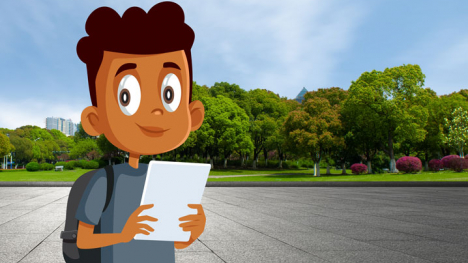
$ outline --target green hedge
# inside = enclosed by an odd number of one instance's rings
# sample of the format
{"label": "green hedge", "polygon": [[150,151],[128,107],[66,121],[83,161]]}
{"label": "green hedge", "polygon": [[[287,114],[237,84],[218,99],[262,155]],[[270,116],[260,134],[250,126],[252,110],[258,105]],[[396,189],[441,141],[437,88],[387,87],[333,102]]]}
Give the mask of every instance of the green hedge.
{"label": "green hedge", "polygon": [[88,161],[84,160],[80,160],[75,162],[75,167],[84,168],[86,167]]}
{"label": "green hedge", "polygon": [[29,171],[38,171],[40,169],[40,165],[36,162],[31,162],[26,165],[26,170]]}
{"label": "green hedge", "polygon": [[55,168],[57,166],[62,166],[65,168],[63,169],[70,170],[74,170],[74,169],[76,166],[76,161],[69,161],[67,162],[58,162],[55,164]]}
{"label": "green hedge", "polygon": [[31,162],[26,165],[26,170],[29,171],[35,171],[44,170],[42,171],[52,170],[54,169],[54,165],[53,164],[45,163],[38,164],[37,162]]}
{"label": "green hedge", "polygon": [[40,165],[40,170],[46,171],[49,170],[53,170],[55,166],[52,164],[47,163],[43,163],[41,164]]}
{"label": "green hedge", "polygon": [[86,162],[86,163],[83,168],[86,169],[98,169],[99,167],[99,162],[95,161],[90,161]]}
{"label": "green hedge", "polygon": [[96,160],[90,161],[84,160],[80,160],[78,161],[58,162],[54,165],[57,166],[64,166],[64,169],[69,170],[74,170],[75,168],[90,169],[97,169],[101,167],[104,167],[107,163],[104,161],[98,160],[100,161],[94,161]]}

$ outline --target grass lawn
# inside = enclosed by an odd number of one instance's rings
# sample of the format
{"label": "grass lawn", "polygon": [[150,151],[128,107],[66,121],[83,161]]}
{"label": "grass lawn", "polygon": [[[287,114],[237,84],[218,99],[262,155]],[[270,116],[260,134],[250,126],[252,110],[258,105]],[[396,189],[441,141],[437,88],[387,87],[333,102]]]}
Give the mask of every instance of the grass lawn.
{"label": "grass lawn", "polygon": [[[457,173],[452,171],[430,172],[424,172],[417,174],[392,174],[350,175],[341,175],[341,170],[331,170],[333,175],[323,175],[319,177],[313,177],[313,169],[285,170],[215,170],[210,172],[210,175],[220,176],[227,175],[244,175],[267,174],[273,174],[268,176],[251,176],[237,177],[215,178],[210,178],[209,181],[468,181],[468,172]],[[24,170],[22,171],[4,171],[0,172],[0,181],[74,181],[83,174],[92,170],[82,169],[66,170],[62,172],[48,171],[29,172]],[[347,170],[348,174],[351,171]]]}
{"label": "grass lawn", "polygon": [[[0,173],[0,181],[75,181],[78,177],[87,172],[91,170],[77,168],[76,170],[52,171],[45,171],[29,172],[25,170],[17,171],[11,171],[5,170]],[[294,173],[299,173],[306,174],[308,173],[313,174],[313,170],[302,169],[296,170],[245,170],[227,169],[225,170],[216,170],[210,171],[210,175],[215,175],[219,176],[226,175],[244,175],[267,174],[272,174],[285,173],[289,174]],[[337,173],[342,171],[340,169]]]}
{"label": "grass lawn", "polygon": [[360,175],[322,175],[319,177],[314,177],[313,175],[301,174],[301,173],[286,175],[277,174],[268,176],[250,176],[240,177],[218,178],[210,178],[209,181],[468,181],[468,172],[457,173],[452,171],[442,171],[437,173],[431,172],[424,172],[417,174],[374,174],[366,175],[368,174]]}
{"label": "grass lawn", "polygon": [[[212,170],[210,171],[210,175],[214,176],[235,175],[246,175],[269,174],[313,174],[314,170],[312,169],[296,169],[292,170],[282,169],[281,170],[277,169],[258,169],[254,170],[246,169],[219,169],[217,170]],[[332,173],[341,173],[341,170],[331,170]],[[351,173],[351,171],[347,169],[347,172]]]}
{"label": "grass lawn", "polygon": [[52,171],[45,171],[29,172],[25,170],[21,171],[5,171],[0,172],[0,181],[74,181],[83,174],[87,172],[93,170],[85,169],[76,169],[76,170]]}

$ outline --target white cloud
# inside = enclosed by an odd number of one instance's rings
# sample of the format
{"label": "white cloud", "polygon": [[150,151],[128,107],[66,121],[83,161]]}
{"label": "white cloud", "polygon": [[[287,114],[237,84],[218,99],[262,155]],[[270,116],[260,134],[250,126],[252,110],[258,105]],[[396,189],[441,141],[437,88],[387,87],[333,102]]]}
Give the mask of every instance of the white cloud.
{"label": "white cloud", "polygon": [[[212,85],[216,82],[225,81],[238,84],[244,89],[263,88],[269,89],[283,96],[295,97],[304,85],[310,90],[322,87],[337,85],[331,77],[340,62],[340,55],[348,50],[354,42],[354,34],[367,13],[368,6],[358,1],[318,1],[302,0],[280,1],[261,0],[243,1],[230,0],[224,1],[213,0],[199,1],[178,0],[185,13],[186,21],[195,31],[195,42],[192,52],[194,67],[194,80],[201,84]],[[122,14],[127,8],[136,5],[147,11],[157,2],[151,1],[141,1],[137,3],[128,0],[112,1],[107,0],[93,5],[108,5]]]}
{"label": "white cloud", "polygon": [[58,101],[54,100],[46,101],[39,101],[35,99],[26,99],[14,100],[4,97],[0,97],[0,104],[2,108],[2,113],[0,117],[0,127],[3,128],[15,129],[25,125],[35,125],[45,129],[45,121],[46,117],[61,117],[67,119],[71,119],[75,123],[80,122],[81,114],[82,110],[87,106],[76,103],[68,103],[64,101]]}
{"label": "white cloud", "polygon": [[[24,41],[28,41],[42,47],[47,48],[45,46],[51,37],[57,38],[57,24],[53,21],[54,19],[55,9],[52,9],[45,3],[33,1],[26,4],[18,2],[13,2],[3,6],[0,12],[2,19],[1,21],[3,26],[1,27],[0,31],[4,37],[0,38],[0,46],[5,47],[10,47],[8,51],[13,50],[11,45],[15,45],[15,42],[19,42],[19,37]],[[6,50],[2,50],[0,51],[5,52]]]}
{"label": "white cloud", "polygon": [[[340,56],[352,46],[354,39],[353,35],[368,10],[360,1],[310,1],[306,0],[274,1],[259,0],[245,1],[219,1],[215,0],[195,1],[182,0],[178,1],[184,10],[187,23],[194,29],[196,37],[192,52],[194,59],[194,80],[203,85],[212,85],[216,82],[225,81],[238,84],[244,89],[263,88],[269,89],[283,96],[294,97],[304,86],[310,90],[322,87],[337,85],[331,77],[340,62]],[[114,1],[105,1],[82,1],[78,3],[67,1],[53,1],[54,4],[37,2],[11,2],[0,10],[0,22],[6,26],[0,27],[0,33],[5,37],[0,40],[0,60],[12,61],[15,71],[4,75],[9,86],[25,94],[26,98],[40,97],[41,101],[58,92],[65,93],[79,100],[89,100],[88,94],[80,91],[87,85],[84,66],[75,54],[76,43],[85,33],[84,29],[87,16],[96,8],[105,5],[112,7],[121,14],[128,8],[135,5],[142,7],[146,11],[158,1],[141,1],[137,3],[128,0]],[[2,97],[0,102],[12,109],[10,117],[0,117],[0,126],[15,128],[20,125],[33,124],[43,126],[43,119],[51,115],[64,117],[76,115],[79,121],[79,112],[85,105],[76,108],[65,103],[54,106],[54,102],[34,104],[35,100],[24,100],[11,103]],[[41,90],[41,95],[37,94],[36,90]]]}
{"label": "white cloud", "polygon": [[289,97],[295,97],[302,87],[306,86],[309,90],[324,86],[334,86],[333,81],[330,77],[340,60],[340,55],[353,44],[353,33],[357,28],[366,12],[362,5],[355,2],[351,4],[341,1],[265,1],[259,0],[246,2],[230,1],[205,1],[203,7],[192,2],[184,6],[188,23],[194,28],[196,36],[194,48],[195,65],[200,65],[204,72],[197,71],[194,67],[194,77],[199,83],[211,85],[215,81],[230,81],[239,84],[243,89],[265,88]]}
{"label": "white cloud", "polygon": [[461,89],[468,89],[468,80],[467,76],[468,60],[468,36],[449,29],[433,32],[419,42],[415,44],[395,59],[403,63],[419,64],[423,72],[426,76],[425,86],[431,88],[440,95],[459,91]]}

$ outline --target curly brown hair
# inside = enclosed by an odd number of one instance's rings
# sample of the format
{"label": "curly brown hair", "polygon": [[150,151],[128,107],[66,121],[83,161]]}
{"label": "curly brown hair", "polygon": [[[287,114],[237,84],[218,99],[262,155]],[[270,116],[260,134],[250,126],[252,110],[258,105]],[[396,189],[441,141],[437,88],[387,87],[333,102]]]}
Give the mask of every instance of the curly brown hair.
{"label": "curly brown hair", "polygon": [[158,54],[181,50],[184,50],[188,61],[190,81],[190,100],[191,102],[192,84],[193,77],[192,72],[191,49],[195,36],[194,32],[184,21],[184,13],[182,9],[178,4],[171,2],[162,2],[153,6],[147,13],[139,7],[131,7],[125,11],[122,17],[114,10],[108,7],[100,7],[91,13],[86,22],[85,28],[88,35],[80,39],[77,45],[77,53],[79,57],[87,66],[88,81],[91,100],[93,106],[97,106],[95,79],[103,58],[104,51],[108,51],[131,54]]}

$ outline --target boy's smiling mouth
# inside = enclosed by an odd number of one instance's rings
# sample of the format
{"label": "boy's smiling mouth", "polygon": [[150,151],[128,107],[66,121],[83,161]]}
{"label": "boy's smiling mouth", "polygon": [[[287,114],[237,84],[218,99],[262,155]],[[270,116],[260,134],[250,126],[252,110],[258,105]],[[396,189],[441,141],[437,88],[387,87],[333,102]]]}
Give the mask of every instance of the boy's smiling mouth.
{"label": "boy's smiling mouth", "polygon": [[136,124],[141,130],[145,135],[152,137],[159,137],[163,135],[164,133],[165,132],[169,130],[170,129],[164,129],[159,127],[147,126],[141,126],[137,124]]}

